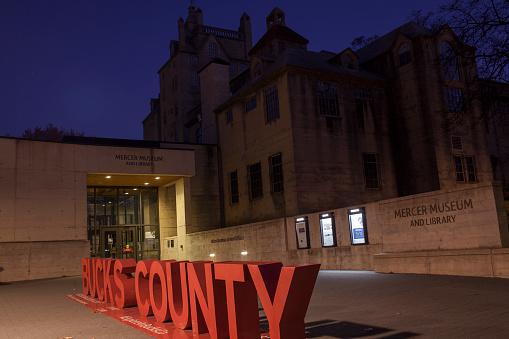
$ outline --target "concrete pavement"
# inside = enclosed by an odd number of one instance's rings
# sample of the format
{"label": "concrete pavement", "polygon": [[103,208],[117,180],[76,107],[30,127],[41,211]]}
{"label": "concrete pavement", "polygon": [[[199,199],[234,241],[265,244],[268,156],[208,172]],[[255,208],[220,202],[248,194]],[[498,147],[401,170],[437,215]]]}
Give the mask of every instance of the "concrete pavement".
{"label": "concrete pavement", "polygon": [[[343,338],[509,338],[509,279],[397,274],[383,274],[361,271],[320,271],[306,317],[307,338]],[[81,293],[81,277],[65,277],[61,278],[0,284],[0,338],[109,338],[152,338],[145,334],[69,299],[65,295]],[[261,327],[268,327],[266,319],[261,315]]]}

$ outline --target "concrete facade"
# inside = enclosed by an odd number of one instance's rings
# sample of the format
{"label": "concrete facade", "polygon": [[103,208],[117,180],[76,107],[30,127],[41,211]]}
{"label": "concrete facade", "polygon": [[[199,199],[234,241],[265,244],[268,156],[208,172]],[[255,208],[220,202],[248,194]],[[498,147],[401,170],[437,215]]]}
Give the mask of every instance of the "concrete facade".
{"label": "concrete facade", "polygon": [[[91,246],[87,237],[87,186],[109,187],[113,186],[142,187],[147,180],[151,187],[159,187],[160,232],[162,236],[177,235],[179,226],[190,232],[220,227],[220,216],[216,213],[219,208],[216,147],[204,145],[171,149],[175,145],[167,144],[149,148],[138,143],[138,147],[127,147],[120,141],[116,141],[117,147],[101,145],[92,145],[89,138],[75,140],[76,144],[33,141],[7,138],[0,138],[1,159],[0,164],[0,182],[2,189],[0,199],[0,281],[25,280],[79,274],[81,258],[90,256]],[[185,216],[181,221],[176,215]],[[181,186],[180,182],[185,182],[185,187]]]}

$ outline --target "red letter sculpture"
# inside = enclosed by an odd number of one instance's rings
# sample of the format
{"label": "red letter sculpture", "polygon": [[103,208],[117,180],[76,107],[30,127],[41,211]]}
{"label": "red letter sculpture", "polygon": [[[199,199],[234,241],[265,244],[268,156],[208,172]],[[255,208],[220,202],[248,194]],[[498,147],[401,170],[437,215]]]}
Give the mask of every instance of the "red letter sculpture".
{"label": "red letter sculpture", "polygon": [[137,305],[136,304],[135,279],[132,274],[136,269],[136,261],[133,259],[120,259],[116,261],[114,267],[114,278],[117,291],[114,297],[116,306],[123,308]]}
{"label": "red letter sculpture", "polygon": [[170,262],[166,263],[167,284],[168,300],[171,318],[175,326],[180,329],[186,329],[191,327],[191,320],[189,304],[189,298],[187,278],[186,261],[182,262]]}

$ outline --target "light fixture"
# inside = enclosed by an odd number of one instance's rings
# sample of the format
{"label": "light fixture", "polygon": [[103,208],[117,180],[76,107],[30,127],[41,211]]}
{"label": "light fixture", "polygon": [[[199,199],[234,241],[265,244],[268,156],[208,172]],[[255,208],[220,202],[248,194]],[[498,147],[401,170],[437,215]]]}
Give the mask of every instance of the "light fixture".
{"label": "light fixture", "polygon": [[241,251],[241,255],[246,255],[249,253],[247,251],[243,251],[242,253]]}
{"label": "light fixture", "polygon": [[359,209],[352,209],[350,210],[348,211],[350,212],[359,212]]}
{"label": "light fixture", "polygon": [[132,189],[135,191],[139,189],[136,188]]}
{"label": "light fixture", "polygon": [[159,177],[155,177],[156,180],[159,180],[161,178]]}
{"label": "light fixture", "polygon": [[126,192],[125,191],[125,195],[128,195],[130,193]]}
{"label": "light fixture", "polygon": [[145,185],[148,185],[150,183],[146,182]]}
{"label": "light fixture", "polygon": [[105,177],[108,179],[110,179],[112,177],[109,175]]}
{"label": "light fixture", "polygon": [[212,253],[208,256],[213,257],[215,257],[215,255],[216,254]]}

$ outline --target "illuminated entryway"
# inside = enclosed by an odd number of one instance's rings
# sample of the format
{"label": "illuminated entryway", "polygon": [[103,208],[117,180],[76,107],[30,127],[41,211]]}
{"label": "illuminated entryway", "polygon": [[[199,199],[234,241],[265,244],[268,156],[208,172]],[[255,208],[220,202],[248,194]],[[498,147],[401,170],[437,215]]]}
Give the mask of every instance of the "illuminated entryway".
{"label": "illuminated entryway", "polygon": [[159,214],[158,201],[158,187],[89,187],[87,189],[87,219],[88,239],[90,243],[90,253],[92,257],[115,258],[119,259],[132,258],[137,260],[152,259],[159,259],[160,253]]}

